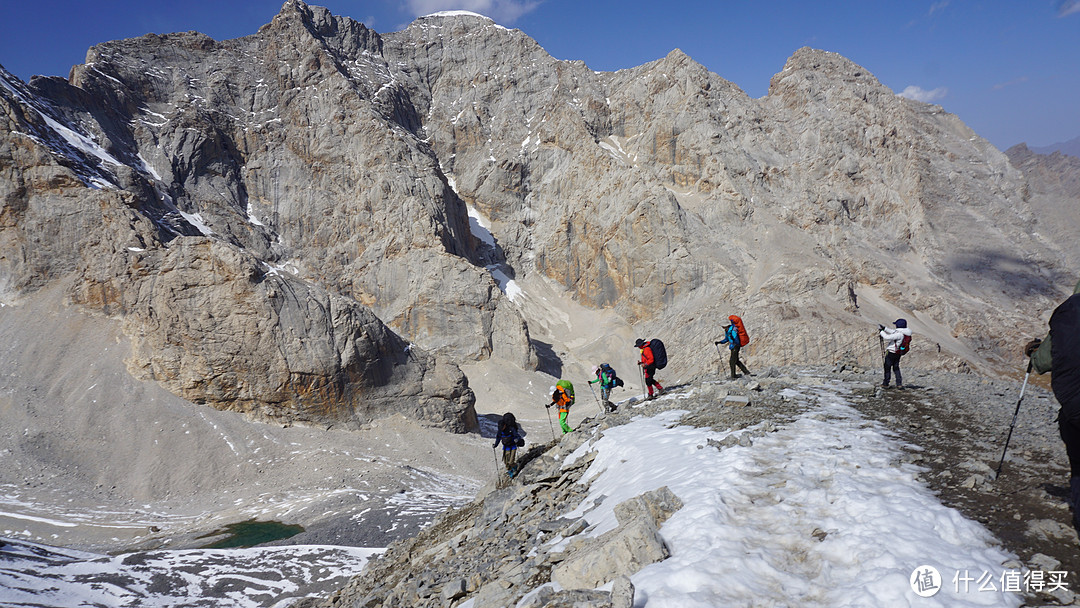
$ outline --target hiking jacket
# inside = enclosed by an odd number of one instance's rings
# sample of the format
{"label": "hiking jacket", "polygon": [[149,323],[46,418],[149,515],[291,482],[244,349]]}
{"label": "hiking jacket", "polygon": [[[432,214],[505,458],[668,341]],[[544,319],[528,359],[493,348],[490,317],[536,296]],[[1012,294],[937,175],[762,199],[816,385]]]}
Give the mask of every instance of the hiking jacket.
{"label": "hiking jacket", "polygon": [[719,342],[722,344],[727,344],[729,349],[733,350],[741,345],[738,335],[738,330],[734,323],[725,327],[725,337]]}
{"label": "hiking jacket", "polygon": [[501,442],[505,450],[516,449],[520,436],[516,423],[508,427],[504,427],[500,424],[500,430],[497,435],[495,443],[492,447],[496,447]]}
{"label": "hiking jacket", "polygon": [[886,350],[891,353],[897,353],[900,345],[904,337],[913,335],[910,328],[886,328],[880,331],[880,335],[886,342]]}
{"label": "hiking jacket", "polygon": [[[1032,353],[1031,360],[1033,368],[1038,374],[1043,374],[1052,370],[1053,366],[1052,351],[1053,347],[1050,333],[1043,340],[1039,347]],[[1080,294],[1080,282],[1078,282],[1074,289],[1073,295]]]}
{"label": "hiking jacket", "polygon": [[1051,386],[1055,396],[1062,407],[1061,415],[1072,422],[1080,424],[1080,294],[1075,294],[1055,309],[1050,320],[1050,333],[1053,337],[1052,348],[1052,369]]}
{"label": "hiking jacket", "polygon": [[642,366],[646,367],[651,366],[655,364],[655,360],[650,346],[647,344],[641,348],[641,361]]}
{"label": "hiking jacket", "polygon": [[553,403],[559,407],[561,411],[569,408],[573,403],[573,399],[564,391],[562,387],[557,387],[553,395]]}
{"label": "hiking jacket", "polygon": [[614,371],[610,372],[599,371],[600,376],[593,380],[588,380],[589,384],[598,383],[601,388],[611,389],[616,386],[615,378],[617,377]]}

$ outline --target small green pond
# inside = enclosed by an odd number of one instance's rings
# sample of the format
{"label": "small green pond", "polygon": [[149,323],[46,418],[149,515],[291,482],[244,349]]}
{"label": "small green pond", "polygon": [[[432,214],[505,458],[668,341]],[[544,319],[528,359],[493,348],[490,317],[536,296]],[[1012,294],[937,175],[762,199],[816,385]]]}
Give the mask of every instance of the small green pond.
{"label": "small green pond", "polygon": [[250,520],[227,525],[223,528],[197,538],[208,538],[228,534],[226,537],[201,547],[207,549],[230,548],[243,548],[256,546],[264,543],[291,537],[304,531],[303,526],[292,524],[285,524],[279,521],[263,521]]}

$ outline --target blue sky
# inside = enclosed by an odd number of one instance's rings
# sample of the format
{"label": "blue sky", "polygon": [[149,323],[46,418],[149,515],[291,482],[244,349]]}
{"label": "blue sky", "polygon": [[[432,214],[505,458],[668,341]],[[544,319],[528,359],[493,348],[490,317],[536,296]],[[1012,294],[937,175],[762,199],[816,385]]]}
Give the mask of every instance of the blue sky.
{"label": "blue sky", "polygon": [[[894,91],[942,105],[1002,150],[1021,141],[1039,147],[1080,137],[1080,0],[767,1],[519,0],[326,0],[310,2],[363,22],[379,32],[398,31],[417,16],[441,10],[464,9],[486,14],[505,26],[521,29],[559,59],[582,59],[594,70],[629,68],[658,58],[677,48],[756,98],[767,94],[769,80],[796,49],[806,46],[837,52],[863,66]],[[0,28],[0,64],[23,79],[38,74],[66,76],[71,66],[82,62],[88,47],[103,41],[155,33],[198,30],[220,40],[252,34],[280,10],[282,0],[196,0],[163,2],[156,0],[38,0],[5,2]]]}

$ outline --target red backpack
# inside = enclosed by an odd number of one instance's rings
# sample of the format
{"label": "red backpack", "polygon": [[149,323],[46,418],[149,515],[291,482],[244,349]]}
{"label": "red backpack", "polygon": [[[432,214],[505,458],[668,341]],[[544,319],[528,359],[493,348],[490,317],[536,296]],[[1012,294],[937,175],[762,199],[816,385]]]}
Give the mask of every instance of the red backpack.
{"label": "red backpack", "polygon": [[897,353],[902,356],[908,353],[910,349],[911,335],[905,335],[901,341],[897,349]]}
{"label": "red backpack", "polygon": [[740,347],[745,346],[749,343],[749,336],[740,317],[736,315],[730,315],[729,319],[736,328]]}

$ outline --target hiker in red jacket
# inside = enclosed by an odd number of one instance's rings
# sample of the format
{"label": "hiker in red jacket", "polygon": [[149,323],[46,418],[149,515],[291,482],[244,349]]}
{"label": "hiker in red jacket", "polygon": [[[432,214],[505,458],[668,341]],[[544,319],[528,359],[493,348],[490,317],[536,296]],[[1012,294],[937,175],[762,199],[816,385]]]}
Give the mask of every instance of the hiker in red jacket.
{"label": "hiker in red jacket", "polygon": [[652,350],[649,343],[640,338],[635,341],[635,347],[639,348],[641,352],[641,357],[639,364],[643,371],[644,380],[648,391],[648,399],[654,398],[654,391],[653,386],[655,385],[658,395],[663,393],[664,389],[655,379],[656,364]]}

